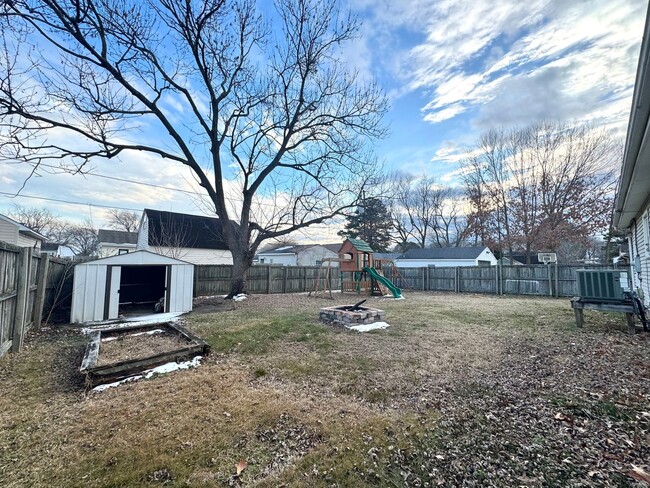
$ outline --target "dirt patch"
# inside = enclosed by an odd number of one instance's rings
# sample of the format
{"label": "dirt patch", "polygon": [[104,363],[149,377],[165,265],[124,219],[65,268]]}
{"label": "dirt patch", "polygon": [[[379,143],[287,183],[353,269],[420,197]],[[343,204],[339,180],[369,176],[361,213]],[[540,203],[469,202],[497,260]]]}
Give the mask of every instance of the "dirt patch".
{"label": "dirt patch", "polygon": [[193,299],[193,309],[192,313],[199,314],[223,312],[231,311],[236,309],[236,302],[232,300],[227,300],[221,296],[209,296],[207,297],[197,297]]}
{"label": "dirt patch", "polygon": [[175,334],[163,332],[157,333],[135,333],[134,332],[117,335],[111,335],[101,340],[97,365],[102,365],[118,363],[123,361],[141,359],[164,353],[171,352],[187,346],[189,343],[183,338]]}

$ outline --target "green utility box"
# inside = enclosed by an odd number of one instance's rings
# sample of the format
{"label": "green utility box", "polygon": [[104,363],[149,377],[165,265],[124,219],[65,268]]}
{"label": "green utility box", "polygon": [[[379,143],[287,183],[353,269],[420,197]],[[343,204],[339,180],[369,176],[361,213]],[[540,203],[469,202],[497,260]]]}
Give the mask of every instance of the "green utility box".
{"label": "green utility box", "polygon": [[576,270],[577,278],[577,291],[579,297],[586,300],[599,301],[622,301],[626,299],[625,292],[631,291],[629,279],[629,272],[626,270]]}

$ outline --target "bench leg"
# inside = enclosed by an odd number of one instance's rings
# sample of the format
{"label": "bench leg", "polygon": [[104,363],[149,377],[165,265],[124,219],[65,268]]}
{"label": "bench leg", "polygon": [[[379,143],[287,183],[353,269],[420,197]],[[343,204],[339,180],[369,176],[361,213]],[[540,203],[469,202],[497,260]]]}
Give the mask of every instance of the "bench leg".
{"label": "bench leg", "polygon": [[630,313],[626,313],[626,318],[628,330],[628,334],[633,335],[635,334],[636,330],[634,314]]}
{"label": "bench leg", "polygon": [[577,327],[582,327],[584,322],[583,309],[579,308],[574,308],[574,311],[576,323]]}

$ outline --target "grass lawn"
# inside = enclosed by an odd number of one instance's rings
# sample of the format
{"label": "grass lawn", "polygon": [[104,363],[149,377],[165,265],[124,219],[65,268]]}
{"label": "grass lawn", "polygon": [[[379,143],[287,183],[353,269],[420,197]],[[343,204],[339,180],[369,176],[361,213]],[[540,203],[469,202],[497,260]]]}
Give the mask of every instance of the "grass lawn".
{"label": "grass lawn", "polygon": [[[213,352],[197,369],[169,374],[86,395],[78,370],[87,339],[70,329],[47,329],[30,335],[24,352],[0,358],[0,485],[4,487],[145,486],[417,486],[648,486],[641,480],[650,469],[650,338],[644,334],[631,337],[624,334],[624,316],[585,311],[586,328],[577,331],[568,300],[408,292],[406,300],[369,299],[367,305],[385,309],[390,329],[361,334],[328,327],[317,322],[319,307],[332,305],[332,301],[297,295],[257,295],[239,303],[207,303],[185,319],[185,325],[210,342]],[[358,296],[351,295],[334,303],[354,303]]]}

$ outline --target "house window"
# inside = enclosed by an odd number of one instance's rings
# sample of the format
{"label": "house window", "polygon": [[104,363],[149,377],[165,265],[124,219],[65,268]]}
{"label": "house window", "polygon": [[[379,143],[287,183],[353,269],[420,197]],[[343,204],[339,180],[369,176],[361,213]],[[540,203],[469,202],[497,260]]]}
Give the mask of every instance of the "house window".
{"label": "house window", "polygon": [[322,265],[322,261],[320,260],[316,260],[315,262],[316,266],[320,266]]}
{"label": "house window", "polygon": [[265,260],[265,258],[260,258],[259,260],[260,264],[264,264]]}
{"label": "house window", "polygon": [[118,255],[127,254],[129,253],[129,250],[127,249],[121,248],[119,249],[118,250]]}

